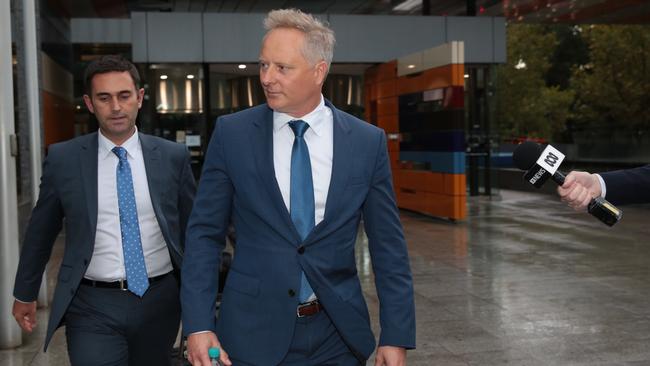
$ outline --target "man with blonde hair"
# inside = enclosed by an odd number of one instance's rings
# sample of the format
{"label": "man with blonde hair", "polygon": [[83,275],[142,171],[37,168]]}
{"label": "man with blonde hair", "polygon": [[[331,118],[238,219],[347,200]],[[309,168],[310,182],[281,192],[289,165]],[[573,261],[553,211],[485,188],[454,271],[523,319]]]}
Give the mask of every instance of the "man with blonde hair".
{"label": "man with blonde hair", "polygon": [[[221,347],[221,362],[227,365],[363,365],[375,349],[375,342],[355,263],[355,245],[358,226],[362,218],[367,235],[379,300],[381,332],[375,365],[405,365],[407,349],[415,347],[415,320],[412,282],[407,250],[395,202],[384,131],[337,109],[322,96],[322,87],[330,66],[335,40],[333,31],[311,15],[292,9],[271,11],[264,22],[267,31],[260,51],[260,78],[268,103],[241,112],[219,118],[208,149],[198,193],[189,222],[181,294],[184,330],[188,338],[188,356],[193,365],[208,366],[208,347]],[[219,261],[230,219],[238,235],[237,247],[224,290],[218,320],[215,315]]]}

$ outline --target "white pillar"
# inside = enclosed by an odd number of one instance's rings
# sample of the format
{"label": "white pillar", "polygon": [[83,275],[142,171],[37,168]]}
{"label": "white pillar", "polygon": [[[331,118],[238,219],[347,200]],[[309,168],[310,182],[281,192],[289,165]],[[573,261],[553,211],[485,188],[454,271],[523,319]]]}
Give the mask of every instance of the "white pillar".
{"label": "white pillar", "polygon": [[19,346],[22,342],[21,332],[11,313],[13,304],[13,284],[17,268],[19,254],[17,209],[16,168],[16,161],[17,149],[15,131],[13,91],[12,49],[11,38],[11,12],[9,0],[0,0],[0,295],[0,348],[10,348]]}
{"label": "white pillar", "polygon": [[[41,175],[42,155],[42,140],[41,135],[42,127],[41,122],[38,67],[38,55],[39,49],[37,41],[36,24],[36,13],[34,0],[22,0],[22,18],[23,32],[25,72],[25,88],[27,96],[27,112],[29,126],[30,164],[32,208],[34,207],[38,198],[39,192],[39,184]],[[38,305],[45,308],[48,304],[47,279],[47,274],[45,271],[38,297]]]}

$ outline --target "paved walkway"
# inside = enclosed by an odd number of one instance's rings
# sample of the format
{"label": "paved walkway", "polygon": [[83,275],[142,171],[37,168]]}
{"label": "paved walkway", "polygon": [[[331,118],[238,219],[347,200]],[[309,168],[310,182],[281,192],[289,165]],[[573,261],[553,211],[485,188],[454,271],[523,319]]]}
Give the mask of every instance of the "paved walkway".
{"label": "paved walkway", "polygon": [[[497,197],[470,198],[468,204],[469,218],[464,222],[452,223],[403,211],[402,219],[409,247],[416,293],[418,350],[409,352],[408,365],[528,365],[650,365],[650,206],[624,207],[623,220],[613,228],[609,228],[587,214],[577,213],[563,206],[556,197],[525,192],[501,191]],[[63,331],[58,331],[47,354],[41,352],[47,309],[39,312],[39,332],[25,337],[25,345],[19,349],[0,352],[0,365],[68,365]],[[372,279],[372,268],[365,238],[361,232],[358,245],[358,266],[374,325],[377,330],[378,305]],[[52,273],[49,278],[50,285],[56,277]],[[54,258],[62,256],[58,247]]]}

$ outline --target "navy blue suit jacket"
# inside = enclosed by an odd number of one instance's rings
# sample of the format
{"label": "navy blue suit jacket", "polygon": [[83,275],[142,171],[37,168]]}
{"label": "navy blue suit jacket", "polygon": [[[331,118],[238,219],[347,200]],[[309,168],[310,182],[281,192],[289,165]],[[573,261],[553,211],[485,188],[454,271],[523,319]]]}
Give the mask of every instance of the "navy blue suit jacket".
{"label": "navy blue suit jacket", "polygon": [[630,169],[601,173],[599,173],[605,182],[606,188],[606,199],[613,204],[615,204],[650,203],[650,165],[646,165],[641,167]]}
{"label": "navy blue suit jacket", "polygon": [[[45,343],[45,350],[56,328],[61,325],[65,313],[85,273],[93,253],[97,221],[98,136],[96,132],[64,142],[51,145],[43,166],[39,197],[27,227],[14,286],[14,296],[21,301],[36,301],[44,272],[56,238],[65,223],[65,249],[50,310],[50,314]],[[156,137],[140,133],[139,138],[142,150],[152,204],[158,223],[169,250],[174,267],[181,268],[185,229],[195,193],[195,184],[190,165],[189,154],[185,146]]]}
{"label": "navy blue suit jacket", "polygon": [[[384,131],[339,110],[326,101],[333,114],[333,154],[332,177],[323,221],[302,242],[292,222],[275,178],[273,157],[272,110],[265,104],[218,119],[208,150],[197,195],[188,226],[187,247],[182,273],[181,298],[183,310],[183,329],[186,334],[206,330],[215,330],[225,350],[234,358],[250,363],[267,365],[280,363],[290,345],[296,319],[300,271],[304,271],[316,294],[344,340],[359,359],[367,359],[374,350],[375,342],[357,271],[354,248],[360,221],[363,216],[380,304],[381,344],[413,348],[415,344],[415,320],[412,282],[406,246],[395,200]],[[237,234],[237,245],[225,288],[217,322],[215,316],[219,261],[230,219]]]}

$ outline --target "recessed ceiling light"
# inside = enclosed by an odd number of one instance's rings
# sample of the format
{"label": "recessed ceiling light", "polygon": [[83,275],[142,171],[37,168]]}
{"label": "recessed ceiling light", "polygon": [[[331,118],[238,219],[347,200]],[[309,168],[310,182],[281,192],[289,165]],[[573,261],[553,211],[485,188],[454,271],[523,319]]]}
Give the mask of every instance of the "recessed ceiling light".
{"label": "recessed ceiling light", "polygon": [[163,80],[169,79],[168,78],[168,76],[164,74],[162,75],[160,75],[160,79]]}
{"label": "recessed ceiling light", "polygon": [[242,70],[247,68],[248,67],[244,64],[239,64],[238,67],[239,69],[243,69]]}
{"label": "recessed ceiling light", "polygon": [[393,11],[409,11],[413,10],[417,7],[422,5],[422,0],[407,0],[393,7]]}
{"label": "recessed ceiling light", "polygon": [[412,64],[410,64],[406,67],[410,69],[416,68],[414,67],[417,65]]}
{"label": "recessed ceiling light", "polygon": [[187,77],[187,79],[194,79],[194,75],[193,74],[189,74],[185,77]]}

